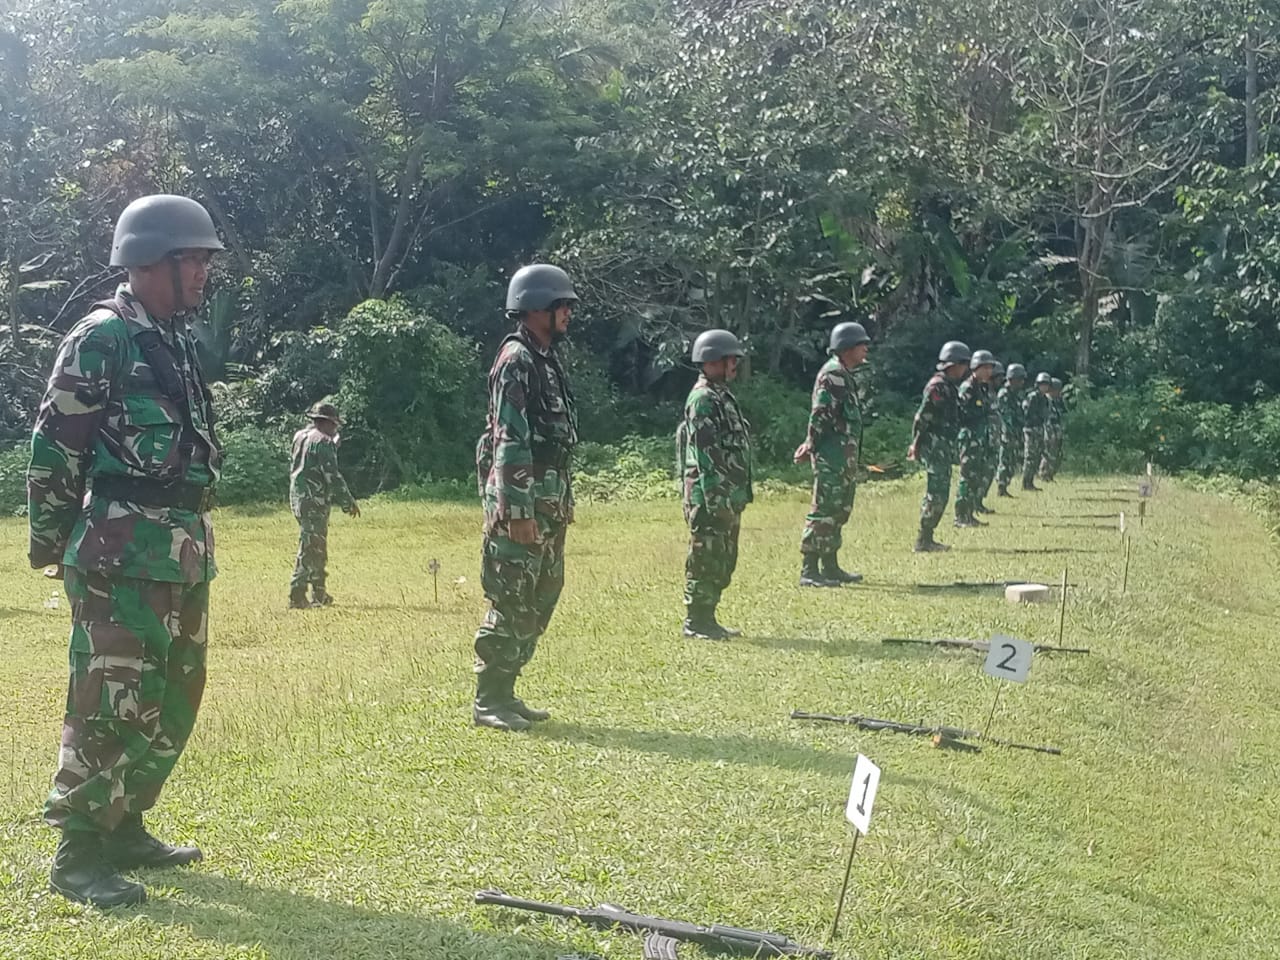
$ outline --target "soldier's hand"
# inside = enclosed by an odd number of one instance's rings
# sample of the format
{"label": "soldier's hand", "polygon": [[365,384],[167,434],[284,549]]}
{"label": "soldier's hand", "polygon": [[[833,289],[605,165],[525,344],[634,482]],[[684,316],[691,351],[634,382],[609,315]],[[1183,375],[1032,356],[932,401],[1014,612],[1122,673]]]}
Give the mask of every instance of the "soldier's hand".
{"label": "soldier's hand", "polygon": [[58,563],[45,568],[43,572],[44,577],[51,579],[60,580],[64,580],[64,564]]}
{"label": "soldier's hand", "polygon": [[360,517],[361,513],[360,508],[357,502],[353,501],[350,510],[348,511],[350,516],[354,518]]}
{"label": "soldier's hand", "polygon": [[810,458],[811,454],[811,448],[807,440],[795,450],[793,457],[793,462],[799,464]]}
{"label": "soldier's hand", "polygon": [[915,443],[912,443],[907,450],[907,459],[913,461],[917,459],[917,447]]}
{"label": "soldier's hand", "polygon": [[531,545],[538,541],[538,529],[536,519],[529,519],[513,519],[508,522],[510,540],[523,545]]}

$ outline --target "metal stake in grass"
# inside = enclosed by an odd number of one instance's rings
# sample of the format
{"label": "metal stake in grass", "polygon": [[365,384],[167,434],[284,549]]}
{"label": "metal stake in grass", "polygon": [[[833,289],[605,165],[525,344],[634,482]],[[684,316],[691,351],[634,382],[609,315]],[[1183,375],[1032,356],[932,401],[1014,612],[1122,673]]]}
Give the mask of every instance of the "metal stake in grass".
{"label": "metal stake in grass", "polygon": [[855,830],[846,865],[843,881],[831,930],[829,940],[834,940],[837,934],[840,921],[850,879],[852,865],[857,848],[858,840],[860,833]]}
{"label": "metal stake in grass", "polygon": [[1065,625],[1065,614],[1067,602],[1068,586],[1068,572],[1065,567],[1062,576],[1061,591],[1060,614],[1058,641],[1058,646],[1062,646],[1063,642]]}
{"label": "metal stake in grass", "polygon": [[438,584],[438,575],[441,568],[438,559],[433,558],[428,565],[428,569],[431,573],[433,577],[433,584],[434,602],[439,605]]}
{"label": "metal stake in grass", "polygon": [[1122,584],[1122,596],[1127,592],[1127,583],[1129,571],[1131,550],[1131,538],[1125,536],[1124,547],[1124,562]]}

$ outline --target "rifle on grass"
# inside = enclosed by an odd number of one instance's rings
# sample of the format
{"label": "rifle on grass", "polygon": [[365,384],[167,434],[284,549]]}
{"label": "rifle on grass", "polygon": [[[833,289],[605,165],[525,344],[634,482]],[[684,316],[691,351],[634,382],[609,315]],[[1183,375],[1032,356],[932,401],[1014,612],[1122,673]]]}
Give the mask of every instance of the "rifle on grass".
{"label": "rifle on grass", "polygon": [[[925,645],[949,648],[970,649],[985,653],[989,651],[991,646],[989,641],[979,641],[957,638],[929,638],[925,639],[888,637],[882,639],[881,643],[902,645],[909,644]],[[1086,648],[1076,648],[1037,644],[1032,646],[1035,652],[1065,653],[1074,654],[1089,654],[1090,650]]]}
{"label": "rifle on grass", "polygon": [[675,960],[675,943],[682,941],[697,943],[713,949],[728,950],[756,957],[783,956],[805,956],[828,960],[834,956],[830,951],[801,945],[780,934],[713,924],[704,926],[684,921],[664,919],[632,913],[617,905],[605,903],[592,908],[581,908],[508,896],[501,891],[485,890],[475,892],[475,902],[571,918],[600,929],[620,928],[633,932],[646,934],[645,953],[646,960]]}
{"label": "rifle on grass", "polygon": [[[1044,584],[1038,581],[1018,580],[965,581],[957,580],[950,583],[940,584],[916,584],[915,588],[919,590],[930,590],[935,591],[954,590],[1004,589],[1011,586],[1042,585],[1054,587],[1061,584]],[[1067,585],[1072,588],[1076,587],[1076,583]]]}
{"label": "rifle on grass", "polygon": [[1062,750],[1058,747],[1023,744],[984,735],[978,731],[942,725],[932,726],[906,723],[864,716],[848,716],[814,713],[792,710],[791,719],[824,721],[854,725],[861,729],[872,731],[888,731],[930,737],[936,746],[977,752],[981,749],[977,744],[966,742],[976,740],[1010,748],[1057,755],[1062,755]]}

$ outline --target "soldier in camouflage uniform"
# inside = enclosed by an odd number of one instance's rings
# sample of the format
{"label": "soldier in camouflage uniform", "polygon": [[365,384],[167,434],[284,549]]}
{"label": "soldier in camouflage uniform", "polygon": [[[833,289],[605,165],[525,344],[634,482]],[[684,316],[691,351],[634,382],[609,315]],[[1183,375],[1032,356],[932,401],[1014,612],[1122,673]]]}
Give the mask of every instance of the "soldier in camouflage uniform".
{"label": "soldier in camouflage uniform", "polygon": [[[292,441],[290,488],[291,509],[300,526],[299,548],[290,587],[289,607],[294,609],[331,605],[335,599],[326,590],[327,536],[331,507],[335,503],[351,517],[360,517],[360,509],[338,467],[338,433],[342,422],[337,410],[332,403],[318,403],[307,412],[313,424],[298,431]],[[308,584],[312,590],[312,603],[307,598]]]}
{"label": "soldier in camouflage uniform", "polygon": [[1050,383],[1049,402],[1046,411],[1044,438],[1044,449],[1039,468],[1040,475],[1044,481],[1053,481],[1060,463],[1064,432],[1063,420],[1065,412],[1065,406],[1062,399],[1063,381],[1055,376]]}
{"label": "soldier in camouflage uniform", "polygon": [[1004,365],[998,360],[994,363],[991,380],[986,386],[988,419],[987,442],[984,458],[985,472],[979,490],[978,501],[975,507],[975,514],[994,514],[995,510],[985,505],[985,500],[995,480],[998,468],[1002,422],[1000,414],[1000,391],[1003,386],[1005,375]]}
{"label": "soldier in camouflage uniform", "polygon": [[818,587],[836,586],[862,581],[862,575],[841,570],[838,561],[838,552],[842,544],[842,529],[850,517],[855,495],[859,450],[862,438],[863,416],[852,372],[866,360],[870,338],[862,324],[847,322],[836,325],[831,332],[829,344],[830,358],[819,371],[814,384],[806,440],[795,453],[795,462],[811,461],[814,475],[813,496],[801,539],[802,567],[800,585]]}
{"label": "soldier in camouflage uniform", "polygon": [[997,495],[1006,498],[1011,497],[1008,486],[1013,477],[1022,468],[1024,445],[1022,395],[1026,378],[1026,370],[1022,364],[1014,363],[1008,367],[1006,385],[1000,389],[998,406],[1001,424]]}
{"label": "soldier in camouflage uniform", "polygon": [[69,685],[58,766],[43,817],[62,832],[49,879],[53,890],[70,899],[103,907],[142,902],[146,889],[122,876],[125,869],[186,864],[201,859],[199,848],[170,846],[154,838],[143,825],[143,814],[155,804],[192,731],[205,683],[209,582],[216,574],[210,507],[221,459],[210,396],[183,313],[200,305],[213,252],[223,248],[204,207],[184,197],[153,194],[128,205],[116,224],[110,264],[128,269],[128,281],[74,326],[60,347],[35,424],[27,482],[31,564],[63,579],[72,614]]}
{"label": "soldier in camouflage uniform", "polygon": [[571,454],[578,441],[578,420],[568,378],[553,345],[565,334],[578,297],[566,272],[552,265],[534,264],[519,269],[509,281],[505,312],[519,327],[503,341],[489,374],[487,425],[477,445],[477,475],[484,506],[484,533],[481,583],[490,605],[475,637],[476,694],[473,709],[474,724],[506,731],[526,731],[532,723],[549,719],[550,712],[528,706],[515,692],[516,682],[552,617],[564,584],[564,551],[567,525],[573,521]]}
{"label": "soldier in camouflage uniform", "polygon": [[995,358],[988,350],[978,350],[973,353],[970,363],[970,373],[957,390],[960,429],[958,435],[959,463],[959,481],[955,506],[955,527],[986,526],[975,515],[983,482],[987,474],[989,450],[988,433],[990,421],[988,386],[994,370]]}
{"label": "soldier in camouflage uniform", "polygon": [[934,374],[924,389],[921,402],[913,421],[913,439],[907,453],[908,459],[918,460],[926,470],[926,492],[921,505],[919,534],[913,550],[917,552],[933,552],[949,550],[947,546],[934,540],[933,533],[943,515],[950,496],[951,471],[956,459],[956,443],[959,424],[957,385],[968,372],[971,352],[965,343],[949,340],[941,349]]}
{"label": "soldier in camouflage uniform", "polygon": [[1048,395],[1051,388],[1051,377],[1046,371],[1038,373],[1035,382],[1035,388],[1027,394],[1022,403],[1024,430],[1024,457],[1022,490],[1039,491],[1033,481],[1042,457],[1045,428],[1050,401]]}
{"label": "soldier in camouflage uniform", "polygon": [[683,509],[691,533],[686,562],[686,618],[682,629],[685,636],[719,641],[742,633],[719,623],[715,611],[736,567],[741,514],[753,497],[749,425],[728,385],[735,378],[739,359],[745,354],[737,338],[727,330],[713,329],[701,333],[692,346],[692,361],[701,366],[701,373],[686,401],[683,418],[677,433],[678,466],[683,480]]}

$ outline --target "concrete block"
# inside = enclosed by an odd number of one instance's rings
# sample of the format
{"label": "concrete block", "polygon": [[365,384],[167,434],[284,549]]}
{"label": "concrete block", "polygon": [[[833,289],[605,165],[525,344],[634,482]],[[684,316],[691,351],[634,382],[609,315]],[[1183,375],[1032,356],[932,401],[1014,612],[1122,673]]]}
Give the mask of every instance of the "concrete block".
{"label": "concrete block", "polygon": [[1023,603],[1035,603],[1048,601],[1050,597],[1050,587],[1042,584],[1021,584],[1006,587],[1005,596],[1007,601],[1014,604]]}

